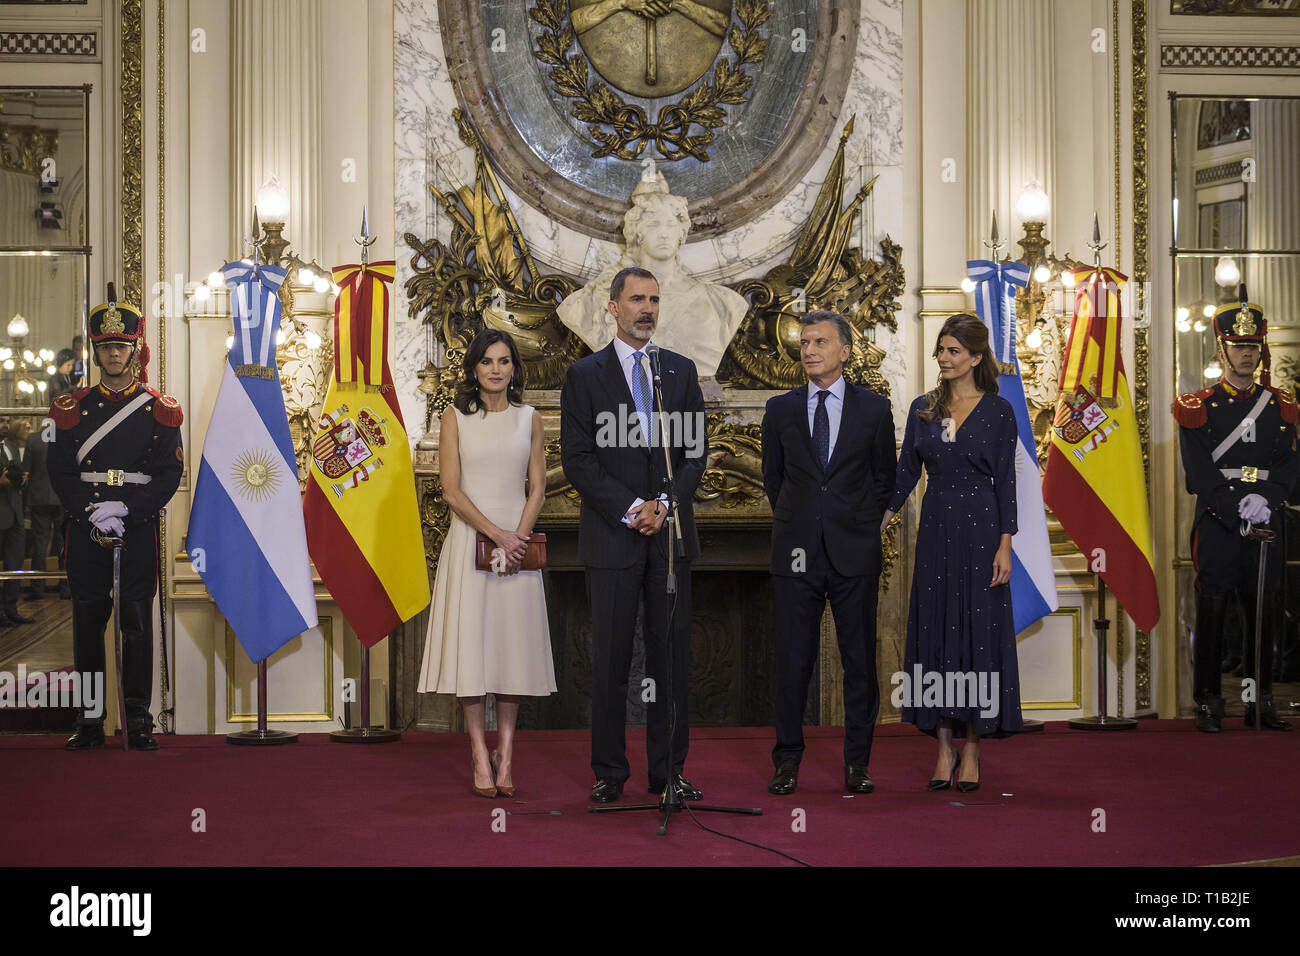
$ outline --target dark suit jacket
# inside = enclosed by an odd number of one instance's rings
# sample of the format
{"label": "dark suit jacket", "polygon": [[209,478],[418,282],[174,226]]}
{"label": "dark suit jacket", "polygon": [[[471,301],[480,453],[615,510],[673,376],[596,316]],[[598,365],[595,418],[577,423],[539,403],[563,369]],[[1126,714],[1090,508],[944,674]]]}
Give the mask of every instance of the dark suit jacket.
{"label": "dark suit jacket", "polygon": [[792,550],[823,546],[831,566],[842,576],[879,574],[882,565],[879,525],[894,490],[897,458],[890,400],[846,381],[840,426],[830,460],[824,472],[814,452],[807,414],[807,384],[768,401],[762,425],[762,461],[765,490],[773,511],[772,574],[792,577]]}
{"label": "dark suit jacket", "polygon": [[[25,520],[22,491],[19,487],[12,485],[0,488],[0,530],[5,530],[16,525],[21,527]],[[11,462],[18,463],[19,453],[15,443],[6,438],[0,445],[0,468],[4,468]],[[26,468],[25,462],[22,467]]]}
{"label": "dark suit jacket", "polygon": [[25,494],[25,504],[30,507],[60,507],[61,503],[54,491],[49,479],[48,466],[48,443],[43,437],[46,426],[44,422],[32,431],[27,440],[23,468],[29,472],[29,478]]}
{"label": "dark suit jacket", "polygon": [[[572,364],[566,374],[561,397],[561,459],[566,478],[582,496],[579,532],[579,557],[586,567],[627,568],[642,554],[647,539],[620,521],[637,497],[650,501],[664,492],[665,472],[662,448],[631,447],[623,441],[598,440],[598,429],[616,420],[615,435],[623,436],[623,422],[636,419],[634,402],[612,341],[609,346]],[[665,411],[672,413],[690,429],[671,435],[670,453],[679,503],[679,522],[688,561],[700,555],[691,501],[707,462],[707,440],[704,434],[704,403],[694,363],[682,355],[663,349],[659,350]],[[667,526],[651,539],[659,548],[666,548]]]}

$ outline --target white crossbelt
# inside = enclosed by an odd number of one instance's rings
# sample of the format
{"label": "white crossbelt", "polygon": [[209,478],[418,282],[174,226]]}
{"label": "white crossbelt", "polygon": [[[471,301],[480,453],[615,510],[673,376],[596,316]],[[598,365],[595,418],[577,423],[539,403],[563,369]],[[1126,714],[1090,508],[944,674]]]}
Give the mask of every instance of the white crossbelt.
{"label": "white crossbelt", "polygon": [[1258,415],[1271,399],[1271,392],[1261,387],[1261,393],[1252,410],[1212,452],[1212,461],[1216,462],[1234,445],[1240,440],[1247,429],[1253,427]]}
{"label": "white crossbelt", "polygon": [[76,456],[76,460],[79,465],[93,448],[126,418],[142,405],[153,399],[153,395],[142,389],[141,394],[129,402],[118,412],[102,425],[83,443]]}
{"label": "white crossbelt", "polygon": [[125,484],[149,484],[152,480],[152,476],[141,473],[117,471],[113,472],[81,472],[80,477],[82,481],[90,483],[105,483],[115,486]]}

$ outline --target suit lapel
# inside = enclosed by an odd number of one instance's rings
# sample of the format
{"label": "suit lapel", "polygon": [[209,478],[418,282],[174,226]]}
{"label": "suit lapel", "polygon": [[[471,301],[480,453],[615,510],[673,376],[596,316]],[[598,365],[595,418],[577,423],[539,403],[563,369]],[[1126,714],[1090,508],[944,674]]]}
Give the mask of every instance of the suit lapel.
{"label": "suit lapel", "polygon": [[834,448],[825,472],[828,477],[845,457],[844,449],[846,445],[847,428],[851,423],[856,427],[860,413],[858,392],[855,386],[845,380],[845,387],[839,427]]}
{"label": "suit lapel", "polygon": [[797,430],[801,436],[806,450],[810,459],[821,468],[820,462],[813,445],[807,411],[807,407],[809,391],[806,385],[789,393],[791,404],[791,412],[796,415]]}

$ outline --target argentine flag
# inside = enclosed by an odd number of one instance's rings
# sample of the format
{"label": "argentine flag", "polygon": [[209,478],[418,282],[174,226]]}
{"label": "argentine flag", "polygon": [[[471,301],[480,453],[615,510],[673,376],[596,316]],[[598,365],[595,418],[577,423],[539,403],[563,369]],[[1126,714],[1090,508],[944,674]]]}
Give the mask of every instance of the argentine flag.
{"label": "argentine flag", "polygon": [[230,290],[235,334],[206,436],[188,529],[187,548],[192,563],[252,661],[258,662],[318,623],[294,452],[274,354],[281,313],[278,292],[287,272],[283,268],[234,262],[221,269]]}
{"label": "argentine flag", "polygon": [[975,296],[978,316],[989,328],[991,345],[1002,372],[998,378],[999,392],[1014,408],[1018,429],[1016,485],[1018,532],[1013,538],[1013,565],[1010,582],[1015,631],[1019,633],[1059,607],[1033,433],[1016,353],[1015,287],[1027,286],[1030,270],[1028,265],[1015,262],[1000,264],[985,260],[968,261],[968,275],[977,285]]}

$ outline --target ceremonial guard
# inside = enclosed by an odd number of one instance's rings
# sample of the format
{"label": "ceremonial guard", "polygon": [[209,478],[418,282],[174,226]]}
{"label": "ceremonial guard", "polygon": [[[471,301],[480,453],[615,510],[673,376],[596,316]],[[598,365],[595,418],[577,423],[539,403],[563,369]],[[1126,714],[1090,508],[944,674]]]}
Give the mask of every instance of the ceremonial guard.
{"label": "ceremonial guard", "polygon": [[[148,356],[142,316],[134,306],[117,302],[113,284],[108,285],[108,302],[95,308],[88,317],[94,362],[101,370],[99,384],[55,399],[49,411],[57,429],[48,457],[50,480],[67,514],[67,574],[73,602],[74,658],[77,673],[105,673],[105,629],[114,611],[114,546],[120,546],[119,621],[122,641],[120,685],[124,693],[129,748],[154,751],[159,746],[151,733],[152,608],[158,580],[159,554],[158,513],[176,492],[184,467],[180,430],[182,411],[179,402],[145,385]],[[84,708],[67,750],[83,750],[104,745],[103,711],[93,717]]]}
{"label": "ceremonial guard", "polygon": [[[1282,508],[1300,473],[1300,456],[1297,452],[1297,402],[1287,391],[1271,387],[1265,320],[1260,306],[1248,302],[1244,284],[1237,303],[1219,307],[1214,319],[1223,376],[1217,384],[1178,398],[1174,406],[1188,491],[1197,497],[1191,544],[1198,597],[1193,656],[1197,730],[1219,732],[1225,704],[1220,692],[1221,643],[1230,596],[1235,592],[1245,612],[1243,661],[1245,676],[1254,677],[1256,634],[1262,634],[1257,694],[1259,719],[1265,729],[1292,730],[1291,725],[1277,716],[1272,694],[1272,632],[1281,591],[1283,550],[1280,540],[1270,545],[1259,534],[1282,532]],[[1247,703],[1245,725],[1254,726],[1255,703]],[[1262,622],[1256,620],[1260,589],[1264,593]],[[1264,583],[1258,581],[1262,550],[1265,554]],[[1260,384],[1254,381],[1254,373],[1262,366]]]}

